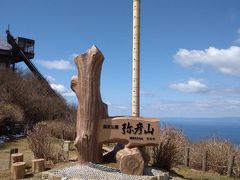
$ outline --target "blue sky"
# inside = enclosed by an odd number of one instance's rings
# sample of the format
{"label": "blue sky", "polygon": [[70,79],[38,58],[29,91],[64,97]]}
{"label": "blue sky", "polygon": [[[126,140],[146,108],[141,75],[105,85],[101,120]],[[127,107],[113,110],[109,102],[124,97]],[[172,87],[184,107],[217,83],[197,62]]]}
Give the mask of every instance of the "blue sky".
{"label": "blue sky", "polygon": [[[141,0],[141,116],[160,117],[219,117],[240,116],[240,0],[200,0]],[[45,0],[37,1],[25,0],[19,1],[15,0],[0,0],[0,37],[4,39],[6,27],[10,23],[12,35],[35,39],[35,57],[33,61],[42,74],[49,79],[51,85],[61,93],[70,102],[77,102],[76,98],[70,89],[70,78],[77,73],[73,59],[74,55],[83,53],[94,44],[101,50],[105,57],[101,79],[101,91],[103,100],[109,105],[110,115],[131,115],[131,109],[132,25],[132,0],[74,0],[70,1],[62,0]],[[18,66],[24,68],[23,63]]]}

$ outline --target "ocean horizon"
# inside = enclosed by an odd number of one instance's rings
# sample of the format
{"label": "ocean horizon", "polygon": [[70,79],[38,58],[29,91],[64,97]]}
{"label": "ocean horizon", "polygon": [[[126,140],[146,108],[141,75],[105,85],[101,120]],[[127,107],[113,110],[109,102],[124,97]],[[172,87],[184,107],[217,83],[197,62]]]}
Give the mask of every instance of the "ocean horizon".
{"label": "ocean horizon", "polygon": [[171,125],[179,129],[181,129],[190,141],[195,142],[212,137],[218,137],[226,139],[237,145],[240,145],[240,117],[235,117],[213,118],[188,118],[180,117],[182,118],[174,117],[169,117],[165,118],[160,118],[160,122],[161,126],[167,125]]}

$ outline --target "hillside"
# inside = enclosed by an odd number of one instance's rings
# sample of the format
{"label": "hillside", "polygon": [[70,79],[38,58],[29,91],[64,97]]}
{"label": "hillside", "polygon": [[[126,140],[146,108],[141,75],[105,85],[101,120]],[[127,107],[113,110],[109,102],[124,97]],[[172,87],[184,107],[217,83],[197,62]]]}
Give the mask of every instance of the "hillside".
{"label": "hillside", "polygon": [[71,110],[72,106],[67,105],[66,101],[59,95],[59,97],[51,95],[39,80],[35,78],[32,74],[25,72],[15,72],[5,69],[1,69],[0,72],[0,130],[0,134],[9,135],[22,132],[27,127],[31,127],[35,124],[41,121],[52,121],[56,120],[61,121],[69,120],[70,117],[73,122],[73,118],[69,114]]}

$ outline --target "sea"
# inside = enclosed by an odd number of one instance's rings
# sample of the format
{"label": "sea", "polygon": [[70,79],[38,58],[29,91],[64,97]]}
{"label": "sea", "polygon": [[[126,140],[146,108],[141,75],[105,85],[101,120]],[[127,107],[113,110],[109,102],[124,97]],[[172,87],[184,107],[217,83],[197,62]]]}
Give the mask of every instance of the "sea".
{"label": "sea", "polygon": [[240,146],[240,117],[231,117],[227,118],[160,118],[160,122],[161,126],[167,125],[171,125],[178,128],[182,130],[187,137],[191,142],[197,142],[204,139],[212,137],[218,137],[226,139],[239,146]]}

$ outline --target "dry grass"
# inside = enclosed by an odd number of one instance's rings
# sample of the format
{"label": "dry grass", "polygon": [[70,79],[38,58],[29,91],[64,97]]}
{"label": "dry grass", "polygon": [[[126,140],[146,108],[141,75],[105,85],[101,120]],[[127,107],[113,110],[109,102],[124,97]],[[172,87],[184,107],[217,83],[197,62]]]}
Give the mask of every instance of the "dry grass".
{"label": "dry grass", "polygon": [[195,180],[240,180],[240,178],[232,178],[220,175],[221,174],[210,172],[203,172],[198,170],[192,169],[182,166],[177,166],[173,168],[173,171],[179,175],[186,179]]}
{"label": "dry grass", "polygon": [[235,165],[233,169],[233,172],[236,177],[240,177],[240,150],[236,153],[235,164]]}
{"label": "dry grass", "polygon": [[162,128],[161,129],[160,138],[160,142],[158,146],[149,148],[147,148],[147,150],[150,154],[152,165],[166,170],[170,170],[172,166],[181,162],[182,162],[183,158],[184,147],[188,144],[188,142],[183,132],[176,128],[171,126],[166,126]]}
{"label": "dry grass", "polygon": [[0,161],[1,159],[0,168],[1,170],[8,169],[9,162],[10,150],[13,147],[17,147],[19,152],[22,153],[23,153],[25,162],[26,162],[27,166],[31,165],[31,159],[34,157],[32,151],[29,149],[27,139],[25,138],[18,138],[5,143],[1,145],[0,146]]}
{"label": "dry grass", "polygon": [[[28,173],[26,174],[31,174],[31,162],[33,158],[34,160],[34,156],[31,150],[28,145],[27,138],[25,137],[21,138],[19,138],[3,143],[5,144],[0,145],[0,180],[10,180],[10,170],[8,169],[9,163],[9,159],[10,149],[13,147],[19,148],[18,149],[21,154],[22,152],[24,156],[24,161],[26,162],[28,170]],[[51,161],[46,162],[46,164],[47,168],[59,168],[64,167],[70,163],[68,163],[58,162],[57,164],[53,164],[53,162]],[[77,158],[77,154],[76,150],[73,145],[73,143],[71,143],[70,150],[70,159],[72,160]],[[59,147],[62,141],[57,139],[52,139],[53,145]],[[37,178],[35,179],[40,179],[41,177]]]}
{"label": "dry grass", "polygon": [[207,170],[210,171],[225,175],[227,174],[227,169],[229,162],[229,158],[233,155],[235,155],[235,159],[233,169],[233,177],[240,177],[240,150],[230,142],[227,140],[220,138],[213,137],[199,142],[194,144],[189,143],[182,131],[170,126],[166,126],[161,129],[160,140],[160,144],[156,147],[148,147],[147,151],[150,156],[152,160],[151,161],[152,165],[166,170],[170,170],[174,166],[178,165],[182,165],[184,161],[185,151],[185,147],[190,147],[190,167],[199,170],[203,169],[202,168],[203,153],[207,152]]}
{"label": "dry grass", "polygon": [[[31,151],[28,146],[27,139],[25,138],[19,138],[14,140],[4,143],[6,144],[0,145],[0,161],[1,159],[0,168],[0,178],[1,180],[5,180],[10,179],[10,172],[11,171],[7,170],[8,166],[9,154],[11,147],[16,147],[20,150],[18,151],[24,154],[24,159],[27,163],[27,166],[30,167],[31,165],[31,161],[34,157],[32,152]],[[187,168],[183,166],[175,166],[172,170],[178,174],[179,175],[187,179],[198,180],[240,180],[239,178],[229,178],[225,176],[220,175],[217,173],[209,172],[205,173],[201,171]],[[70,159],[76,159],[76,151],[72,143],[71,142],[70,155]],[[67,163],[61,163],[63,162],[54,165],[50,167],[54,168],[60,168],[64,167],[68,165]],[[60,140],[56,139],[54,140],[53,141],[54,145],[58,146],[60,142]],[[118,164],[105,164],[112,167],[118,167]]]}
{"label": "dry grass", "polygon": [[[227,174],[228,161],[230,157],[230,156],[239,154],[239,149],[236,148],[232,143],[227,140],[220,138],[212,137],[212,138],[204,140],[198,143],[192,145],[190,152],[190,166],[196,169],[201,169],[202,165],[202,157],[204,152],[207,152],[207,170],[211,170],[218,173],[225,175]],[[239,165],[239,156],[236,156],[236,158],[234,166],[234,176],[236,177],[240,177],[239,174],[240,173],[238,163]]]}

